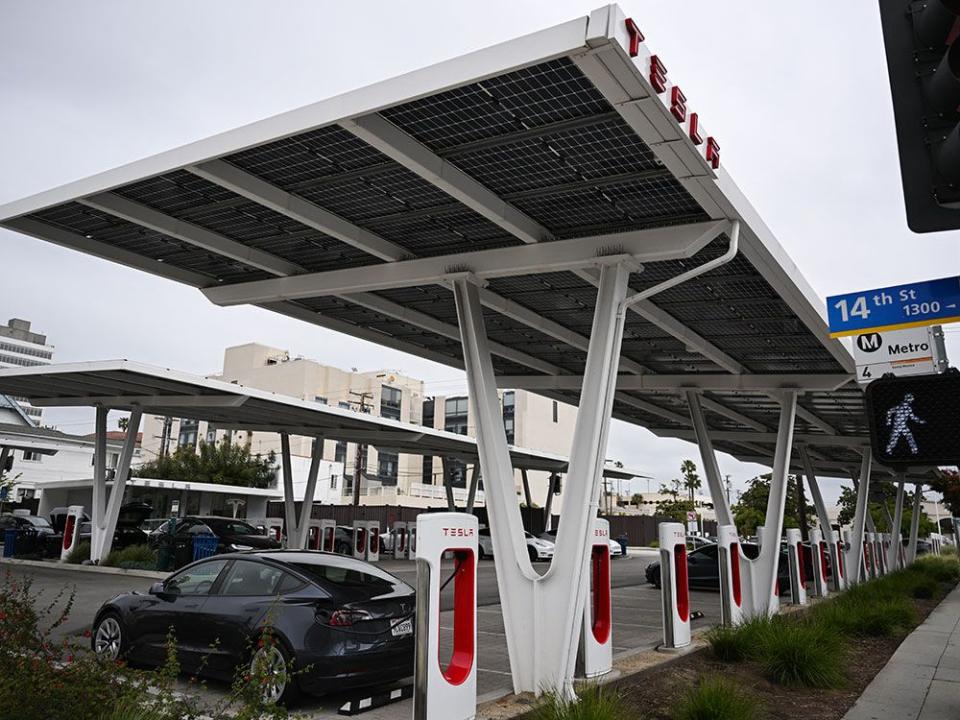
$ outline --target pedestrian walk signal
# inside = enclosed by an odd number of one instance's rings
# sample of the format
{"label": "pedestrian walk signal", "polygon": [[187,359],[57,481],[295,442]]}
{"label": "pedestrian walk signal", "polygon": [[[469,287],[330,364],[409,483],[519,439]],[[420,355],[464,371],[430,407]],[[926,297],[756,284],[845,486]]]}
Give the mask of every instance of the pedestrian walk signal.
{"label": "pedestrian walk signal", "polygon": [[960,373],[954,370],[942,375],[930,375],[894,378],[882,378],[868,385],[865,392],[869,427],[874,458],[881,464],[899,468],[957,464],[960,460]]}

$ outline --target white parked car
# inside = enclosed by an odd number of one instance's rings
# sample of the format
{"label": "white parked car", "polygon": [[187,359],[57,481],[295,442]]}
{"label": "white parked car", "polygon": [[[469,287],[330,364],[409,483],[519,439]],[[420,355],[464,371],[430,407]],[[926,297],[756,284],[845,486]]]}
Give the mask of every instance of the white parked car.
{"label": "white parked car", "polygon": [[[547,560],[553,559],[555,548],[554,543],[549,540],[535,537],[530,532],[525,532],[526,542],[530,558],[532,562]],[[489,528],[484,528],[479,531],[478,537],[479,559],[493,558],[494,556],[492,541]]]}
{"label": "white parked car", "polygon": [[[620,544],[618,541],[608,538],[609,550],[611,558],[622,557],[624,553]],[[556,535],[556,531],[545,531],[540,536],[541,539],[551,542],[555,542]]]}

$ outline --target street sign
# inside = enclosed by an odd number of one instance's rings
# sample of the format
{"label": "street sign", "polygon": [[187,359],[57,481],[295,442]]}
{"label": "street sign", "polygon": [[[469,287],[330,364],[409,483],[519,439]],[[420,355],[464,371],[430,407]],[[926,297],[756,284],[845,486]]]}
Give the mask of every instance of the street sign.
{"label": "street sign", "polygon": [[857,381],[862,384],[867,384],[887,374],[901,376],[938,373],[945,369],[946,364],[942,344],[942,333],[938,326],[865,333],[854,336],[853,352],[857,370]]}
{"label": "street sign", "polygon": [[896,378],[883,378],[869,384],[865,392],[866,407],[873,455],[878,462],[894,468],[951,465],[960,463],[960,372],[950,371],[944,374]]}
{"label": "street sign", "polygon": [[827,304],[830,335],[835,338],[873,331],[891,330],[926,326],[960,321],[960,276],[956,276],[909,284],[828,297]]}

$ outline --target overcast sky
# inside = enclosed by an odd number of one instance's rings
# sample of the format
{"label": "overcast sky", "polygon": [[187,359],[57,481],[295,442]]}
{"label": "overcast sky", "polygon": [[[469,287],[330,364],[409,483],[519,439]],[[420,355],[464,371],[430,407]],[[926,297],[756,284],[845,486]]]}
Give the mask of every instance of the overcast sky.
{"label": "overcast sky", "polygon": [[[231,0],[104,1],[0,0],[0,204],[240,125],[588,13],[599,2],[488,0],[481,2],[369,2],[357,3]],[[904,219],[889,91],[875,1],[783,3],[627,0],[620,5],[634,18],[721,145],[725,165],[820,296],[940,277],[960,273],[960,234],[917,235],[908,232]],[[449,393],[465,387],[459,371],[256,309],[213,307],[195,290],[0,229],[0,319],[26,317],[56,345],[56,361],[126,358],[199,373],[218,371],[224,347],[254,341],[275,345],[328,364],[364,370],[389,367],[426,380],[429,392]],[[657,439],[645,431],[615,421],[608,454],[665,481],[677,475],[682,458],[697,456],[690,443]],[[44,419],[75,433],[91,429],[91,414],[48,410]],[[721,456],[721,467],[738,486],[765,469]],[[960,324],[947,333],[949,355],[960,358]],[[828,479],[823,490],[834,499],[841,483]]]}

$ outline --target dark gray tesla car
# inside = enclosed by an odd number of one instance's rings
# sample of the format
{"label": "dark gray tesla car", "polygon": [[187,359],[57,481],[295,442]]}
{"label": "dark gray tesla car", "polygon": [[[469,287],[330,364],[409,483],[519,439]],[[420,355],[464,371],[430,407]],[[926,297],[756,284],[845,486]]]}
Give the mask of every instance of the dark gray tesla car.
{"label": "dark gray tesla car", "polygon": [[[371,564],[336,554],[306,551],[263,550],[216,556],[197,561],[151,587],[148,593],[133,592],[119,595],[102,605],[94,621],[91,643],[96,654],[106,659],[124,658],[149,665],[164,662],[168,630],[175,634],[180,662],[184,670],[232,680],[238,668],[259,663],[273,679],[265,694],[272,700],[288,702],[300,690],[312,694],[389,683],[413,674],[415,591],[409,584]],[[258,647],[258,640],[268,627],[277,642]]]}

